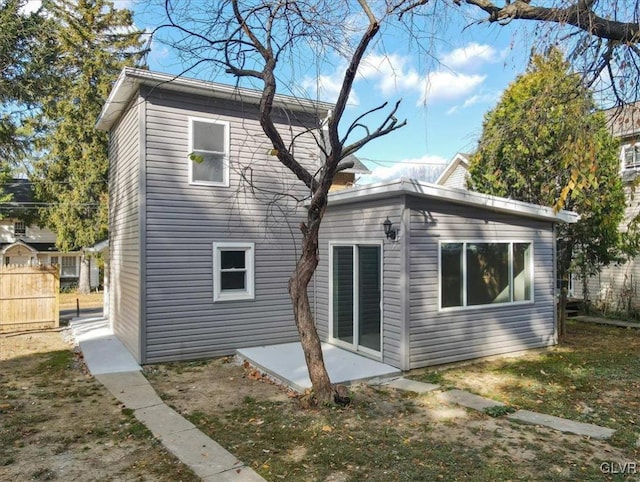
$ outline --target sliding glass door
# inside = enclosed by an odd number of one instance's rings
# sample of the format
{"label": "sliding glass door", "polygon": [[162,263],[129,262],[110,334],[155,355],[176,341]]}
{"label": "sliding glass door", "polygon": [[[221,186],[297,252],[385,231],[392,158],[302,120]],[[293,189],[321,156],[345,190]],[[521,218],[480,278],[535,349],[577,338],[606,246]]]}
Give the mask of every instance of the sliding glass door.
{"label": "sliding glass door", "polygon": [[332,250],[332,339],[358,351],[381,352],[381,245],[333,245]]}

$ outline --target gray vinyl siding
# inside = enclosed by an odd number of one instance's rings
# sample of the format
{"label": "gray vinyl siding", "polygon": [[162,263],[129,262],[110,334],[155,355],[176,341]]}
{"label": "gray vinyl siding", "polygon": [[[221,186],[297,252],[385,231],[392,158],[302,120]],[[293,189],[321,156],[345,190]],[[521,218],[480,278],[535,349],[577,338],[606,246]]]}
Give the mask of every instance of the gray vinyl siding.
{"label": "gray vinyl siding", "polygon": [[[271,146],[256,120],[256,109],[251,105],[155,90],[146,94],[146,195],[145,282],[146,362],[200,358],[230,354],[237,348],[296,341],[298,338],[288,293],[288,280],[294,268],[300,240],[299,224],[303,217],[303,208],[284,193],[303,197],[307,189],[276,158],[266,155]],[[188,177],[189,116],[226,121],[230,123],[230,187],[190,185]],[[255,242],[255,300],[213,302],[213,242],[233,242]],[[315,166],[316,144],[310,136],[302,136],[296,142],[296,154]],[[298,133],[304,126],[294,124],[293,131]],[[253,189],[241,176],[253,180]],[[309,126],[316,125],[315,120],[305,119]]]}
{"label": "gray vinyl siding", "polygon": [[143,359],[140,347],[140,221],[139,207],[140,153],[139,146],[140,142],[139,115],[140,105],[135,97],[128,109],[118,123],[111,131],[109,143],[110,162],[109,173],[109,199],[110,231],[109,235],[110,265],[110,315],[115,333],[139,362]]}
{"label": "gray vinyl siding", "polygon": [[403,206],[402,197],[392,199],[360,203],[353,203],[343,206],[329,207],[323,220],[320,232],[319,249],[320,262],[316,272],[316,323],[320,338],[326,342],[329,338],[329,324],[330,320],[329,307],[329,242],[346,244],[384,241],[382,248],[383,261],[382,270],[383,275],[382,312],[382,347],[383,362],[396,367],[401,367],[401,349],[403,310],[401,286],[402,265],[401,260],[403,244],[400,240],[396,242],[386,240],[382,224],[388,215],[397,228],[401,221]]}
{"label": "gray vinyl siding", "polygon": [[[442,202],[411,199],[409,205],[411,209],[410,287],[409,293],[410,333],[410,369],[551,345],[555,343],[553,231],[551,223],[525,219]],[[449,241],[491,240],[496,241],[532,241],[534,248],[534,303],[486,306],[453,310],[439,311],[438,244],[440,240]]]}

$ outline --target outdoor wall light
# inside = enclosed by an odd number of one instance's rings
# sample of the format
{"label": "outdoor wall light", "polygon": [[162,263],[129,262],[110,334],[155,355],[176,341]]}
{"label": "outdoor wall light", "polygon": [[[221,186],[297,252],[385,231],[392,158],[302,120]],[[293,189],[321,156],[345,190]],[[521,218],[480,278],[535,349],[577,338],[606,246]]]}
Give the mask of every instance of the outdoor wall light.
{"label": "outdoor wall light", "polygon": [[388,239],[395,240],[397,236],[397,229],[393,229],[393,224],[390,220],[388,216],[387,218],[383,223],[384,231],[387,238]]}

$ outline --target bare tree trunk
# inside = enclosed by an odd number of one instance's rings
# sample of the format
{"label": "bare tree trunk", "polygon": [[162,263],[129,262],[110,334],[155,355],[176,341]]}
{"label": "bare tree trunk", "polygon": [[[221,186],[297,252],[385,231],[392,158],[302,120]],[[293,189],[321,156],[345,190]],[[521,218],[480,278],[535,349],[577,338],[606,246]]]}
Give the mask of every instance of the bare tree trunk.
{"label": "bare tree trunk", "polygon": [[[558,335],[560,340],[564,339],[566,335],[566,317],[567,295],[567,288],[563,285],[560,293],[558,321]],[[564,279],[563,282],[564,285]]]}
{"label": "bare tree trunk", "polygon": [[90,293],[90,259],[83,250],[81,257],[79,273],[78,290],[79,294],[86,294]]}
{"label": "bare tree trunk", "polygon": [[324,364],[320,340],[316,330],[315,323],[308,297],[308,286],[318,264],[318,238],[321,215],[310,213],[308,229],[303,229],[302,253],[297,263],[296,268],[289,281],[289,291],[295,319],[314,392],[314,396],[318,403],[332,403],[334,394],[334,390]]}

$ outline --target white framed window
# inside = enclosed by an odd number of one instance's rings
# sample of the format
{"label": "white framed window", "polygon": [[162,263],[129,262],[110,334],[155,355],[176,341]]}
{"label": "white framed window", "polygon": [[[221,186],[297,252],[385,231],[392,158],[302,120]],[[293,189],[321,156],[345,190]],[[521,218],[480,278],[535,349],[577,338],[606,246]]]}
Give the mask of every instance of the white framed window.
{"label": "white framed window", "polygon": [[254,299],[255,274],[254,261],[254,243],[213,242],[213,302],[224,301]]}
{"label": "white framed window", "polygon": [[640,144],[633,144],[631,145],[627,145],[623,147],[622,152],[624,167],[624,169],[636,169],[640,168]]}
{"label": "white framed window", "polygon": [[189,182],[192,184],[229,187],[229,122],[202,118],[193,118],[189,117]]}
{"label": "white framed window", "polygon": [[77,256],[62,256],[61,259],[60,269],[60,273],[61,277],[66,278],[73,278],[78,276],[77,271]]}
{"label": "white framed window", "polygon": [[473,307],[503,303],[533,302],[533,243],[528,241],[491,242],[479,241],[444,241],[439,243],[440,309]]}
{"label": "white framed window", "polygon": [[21,221],[18,221],[14,222],[14,237],[22,236],[26,236],[26,226],[25,222]]}

